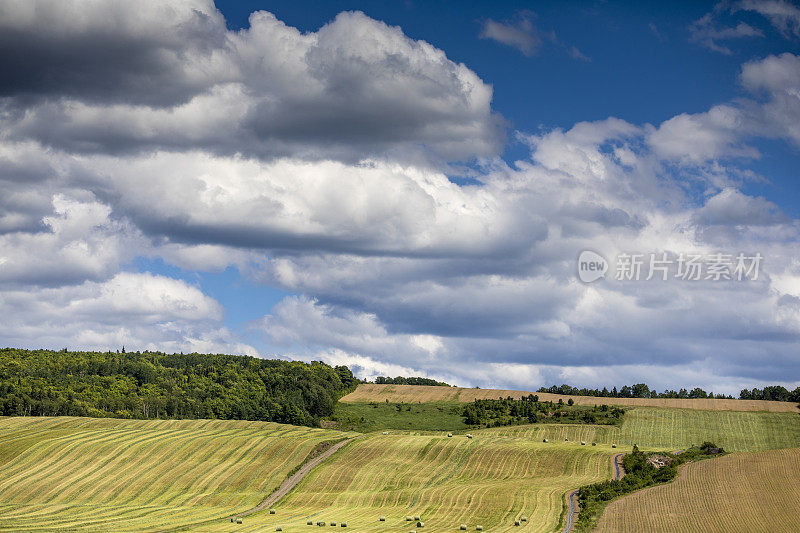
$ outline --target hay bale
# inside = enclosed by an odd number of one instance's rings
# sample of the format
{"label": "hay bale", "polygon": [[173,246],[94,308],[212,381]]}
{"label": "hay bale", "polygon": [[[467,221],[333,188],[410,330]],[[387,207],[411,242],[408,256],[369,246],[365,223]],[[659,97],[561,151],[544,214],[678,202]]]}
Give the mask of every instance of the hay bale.
{"label": "hay bale", "polygon": [[269,511],[269,514],[273,515],[276,514],[276,510],[273,508],[272,507]]}
{"label": "hay bale", "polygon": [[347,522],[341,522],[341,527],[347,527]]}
{"label": "hay bale", "polygon": [[337,523],[335,521],[331,521],[330,524],[331,527],[336,527]]}
{"label": "hay bale", "polygon": [[448,433],[447,436],[448,437],[453,437],[453,434],[452,433]]}
{"label": "hay bale", "polygon": [[584,446],[586,445],[586,442],[585,441],[581,441],[581,445]]}
{"label": "hay bale", "polygon": [[307,525],[313,525],[313,521],[311,520],[307,520]]}
{"label": "hay bale", "polygon": [[383,522],[386,521],[386,517],[384,516],[380,516],[379,519],[379,521]]}
{"label": "hay bale", "polygon": [[612,444],[612,448],[616,448],[616,444]]}
{"label": "hay bale", "polygon": [[418,521],[422,519],[421,518],[419,515],[415,515],[414,518],[414,520]]}
{"label": "hay bale", "polygon": [[467,530],[467,525],[465,524],[461,524],[459,529],[464,531]]}
{"label": "hay bale", "polygon": [[521,524],[520,520],[515,520],[514,525],[515,526],[520,526]]}
{"label": "hay bale", "polygon": [[546,443],[548,442],[548,439],[547,438],[543,438],[543,442]]}
{"label": "hay bale", "polygon": [[472,439],[474,437],[470,434],[466,434],[466,436],[468,439]]}
{"label": "hay bale", "polygon": [[382,431],[382,435],[388,435],[389,433],[388,431],[384,431],[383,433]]}
{"label": "hay bale", "polygon": [[236,523],[238,524],[242,524],[243,522],[242,518],[237,517],[236,519]]}
{"label": "hay bale", "polygon": [[406,516],[405,519],[407,521],[412,521],[413,519],[413,517],[411,516]]}
{"label": "hay bale", "polygon": [[419,528],[423,528],[424,526],[424,522],[420,521],[417,522],[417,527]]}
{"label": "hay bale", "polygon": [[596,442],[592,442],[592,446],[596,446]]}
{"label": "hay bale", "polygon": [[277,526],[276,529],[276,531],[282,531],[282,527],[281,526]]}
{"label": "hay bale", "polygon": [[317,526],[325,526],[325,522],[323,521],[318,521],[317,524]]}
{"label": "hay bale", "polygon": [[483,530],[483,526],[481,525],[476,525],[476,531],[481,531]]}
{"label": "hay bale", "polygon": [[520,521],[525,522],[528,520],[526,516],[522,516],[520,519]]}
{"label": "hay bale", "polygon": [[564,437],[564,441],[568,441],[569,440],[568,437]]}

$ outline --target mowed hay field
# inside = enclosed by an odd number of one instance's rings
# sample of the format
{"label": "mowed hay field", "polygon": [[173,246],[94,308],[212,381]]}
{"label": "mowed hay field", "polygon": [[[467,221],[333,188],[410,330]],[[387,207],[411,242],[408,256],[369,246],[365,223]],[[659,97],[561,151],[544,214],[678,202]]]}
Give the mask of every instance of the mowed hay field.
{"label": "mowed hay field", "polygon": [[566,403],[571,397],[577,405],[618,405],[728,411],[741,411],[800,412],[796,403],[788,402],[749,400],[705,399],[611,398],[559,395],[540,392],[432,386],[365,384],[359,384],[356,390],[342,398],[343,402],[403,402],[415,403],[420,402],[470,402],[476,399],[518,398],[532,394],[539,396],[540,401],[550,401],[557,402],[560,398]]}
{"label": "mowed hay field", "polygon": [[[310,530],[306,520],[348,522],[348,530],[372,532],[396,531],[406,533],[417,524],[405,521],[406,516],[420,515],[425,524],[423,531],[457,531],[460,523],[467,523],[472,532],[479,523],[488,531],[553,531],[558,523],[567,492],[581,485],[611,478],[613,450],[609,446],[585,447],[576,444],[534,442],[527,438],[507,437],[476,431],[473,438],[401,434],[375,434],[356,440],[314,470],[283,500],[276,505],[277,514],[260,513],[245,518],[241,531],[274,531],[279,524],[286,531]],[[524,514],[530,519],[521,527],[513,527],[514,520]],[[225,531],[224,524],[211,529]],[[378,522],[381,515],[387,518],[387,522]]]}
{"label": "mowed hay field", "polygon": [[733,454],[717,459],[702,461],[682,466],[674,482],[637,492],[610,503],[602,516],[597,532],[678,532],[717,533],[790,532],[800,531],[800,514],[796,508],[800,499],[800,448],[747,454]]}
{"label": "mowed hay field", "polygon": [[13,417],[0,419],[0,531],[84,530],[107,531],[132,531],[165,530],[227,516],[253,507],[282,482],[288,472],[302,461],[319,442],[344,437],[344,433],[262,422],[203,420],[151,421],[80,418]]}
{"label": "mowed hay field", "polygon": [[759,451],[784,448],[800,447],[800,415],[788,413],[757,412],[713,411],[637,407],[626,410],[621,426],[543,424],[494,428],[485,431],[499,435],[524,437],[534,440],[548,439],[562,442],[565,436],[572,441],[579,440],[609,444],[614,443],[628,447],[635,444],[644,449],[675,450],[684,449],[694,444],[698,445],[707,440],[723,447],[727,451]]}

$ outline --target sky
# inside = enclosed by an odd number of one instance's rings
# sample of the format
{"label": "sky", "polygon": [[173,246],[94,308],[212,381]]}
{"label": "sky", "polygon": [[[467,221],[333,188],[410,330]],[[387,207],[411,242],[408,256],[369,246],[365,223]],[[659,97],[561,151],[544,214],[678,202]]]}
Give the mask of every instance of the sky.
{"label": "sky", "polygon": [[645,382],[657,390],[697,387],[730,394],[764,384],[800,385],[800,151],[800,4],[786,0],[702,2],[350,2],[0,0],[0,315],[0,345],[31,348],[233,353],[349,365],[359,377],[425,375],[457,385],[530,389],[562,383],[593,387]]}

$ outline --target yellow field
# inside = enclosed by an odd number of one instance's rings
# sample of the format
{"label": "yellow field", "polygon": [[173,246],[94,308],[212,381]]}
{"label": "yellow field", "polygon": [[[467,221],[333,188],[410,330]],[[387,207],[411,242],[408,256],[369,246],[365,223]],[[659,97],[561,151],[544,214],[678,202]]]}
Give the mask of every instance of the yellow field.
{"label": "yellow field", "polygon": [[[424,531],[457,531],[460,523],[467,523],[473,532],[479,523],[489,531],[553,531],[558,523],[566,493],[580,485],[611,478],[613,450],[609,446],[585,447],[575,444],[536,442],[526,438],[500,436],[479,431],[473,433],[474,438],[400,434],[373,435],[355,441],[316,469],[285,499],[276,505],[277,515],[262,513],[245,518],[245,522],[237,531],[274,531],[277,525],[283,525],[285,531],[307,530],[306,520],[348,521],[348,529],[367,532],[408,531],[415,525],[405,521],[406,516],[420,515],[425,523]],[[530,519],[521,527],[513,527],[514,519],[524,514]],[[225,524],[218,524],[208,530],[226,530]],[[387,522],[378,522],[381,515],[386,516]]]}
{"label": "yellow field", "polygon": [[701,399],[684,399],[606,398],[582,396],[566,396],[526,391],[429,386],[360,384],[355,391],[342,398],[341,401],[348,402],[388,401],[393,402],[442,402],[449,401],[470,402],[476,399],[491,399],[511,397],[516,398],[532,394],[538,395],[541,401],[557,401],[562,398],[565,403],[571,398],[579,405],[611,405],[656,407],[726,411],[747,411],[798,412],[797,405],[791,402],[784,402],[749,400]]}
{"label": "yellow field", "polygon": [[231,421],[149,421],[108,419],[15,417],[0,420],[0,531],[76,530],[115,531],[164,530],[226,516],[255,506],[284,479],[288,471],[301,462],[316,444],[324,440],[343,437],[343,433],[261,422]]}
{"label": "yellow field", "polygon": [[734,454],[717,459],[688,464],[680,468],[677,479],[672,483],[637,492],[613,502],[606,509],[597,528],[601,532],[648,532],[729,533],[786,532],[800,531],[800,513],[797,509],[797,503],[800,499],[800,448],[747,454]]}
{"label": "yellow field", "polygon": [[681,449],[709,440],[723,447],[728,451],[759,451],[784,448],[800,447],[800,415],[787,413],[718,411],[709,411],[637,407],[626,411],[621,427],[588,425],[566,425],[544,424],[495,428],[485,431],[500,435],[522,436],[535,440],[546,438],[560,442],[566,437],[573,441],[579,440],[609,444],[613,443],[629,446],[636,444],[642,448],[674,450]]}

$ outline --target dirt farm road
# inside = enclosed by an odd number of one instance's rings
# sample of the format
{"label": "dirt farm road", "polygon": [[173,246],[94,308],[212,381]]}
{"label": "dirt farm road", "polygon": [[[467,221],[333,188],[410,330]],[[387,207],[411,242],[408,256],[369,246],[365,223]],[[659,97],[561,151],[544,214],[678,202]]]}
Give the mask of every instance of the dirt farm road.
{"label": "dirt farm road", "polygon": [[[575,515],[577,511],[577,507],[576,498],[578,494],[578,490],[576,489],[568,495],[569,507],[566,526],[562,533],[568,533],[572,530],[574,523]],[[622,453],[618,453],[613,458],[613,464],[615,468],[615,475],[614,479],[617,480],[624,476],[624,470],[619,460],[626,454]]]}
{"label": "dirt farm road", "polygon": [[353,441],[357,437],[353,437],[337,443],[326,450],[306,463],[295,473],[283,481],[281,485],[262,502],[257,506],[249,510],[234,515],[227,518],[241,518],[265,509],[273,505],[292,490],[310,471],[344,446]]}

